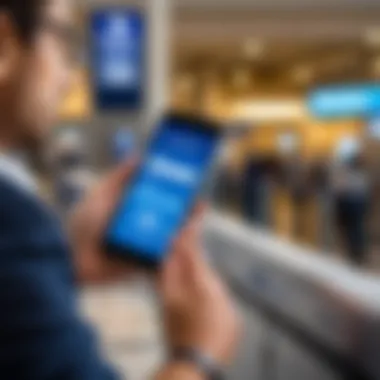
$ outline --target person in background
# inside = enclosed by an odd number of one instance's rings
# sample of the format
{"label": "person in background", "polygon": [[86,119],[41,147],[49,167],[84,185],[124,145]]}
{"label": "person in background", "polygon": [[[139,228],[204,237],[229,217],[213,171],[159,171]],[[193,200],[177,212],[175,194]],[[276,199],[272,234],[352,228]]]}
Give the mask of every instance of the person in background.
{"label": "person in background", "polygon": [[297,242],[304,244],[308,242],[308,222],[310,219],[308,207],[308,203],[310,198],[310,185],[309,166],[305,159],[300,152],[294,152],[294,154],[288,157],[285,166],[287,180],[293,211],[293,235]]}
{"label": "person in background", "polygon": [[54,195],[54,203],[55,207],[62,217],[68,215],[77,204],[81,201],[88,190],[95,182],[96,177],[94,172],[89,164],[88,155],[88,147],[84,141],[83,131],[78,130],[75,127],[59,129],[49,148],[53,151],[50,152],[51,170],[53,179]]}
{"label": "person in background", "polygon": [[121,163],[137,154],[138,150],[138,143],[136,137],[132,131],[127,128],[119,128],[114,134],[112,139],[110,149],[111,147],[113,162],[117,164]]}
{"label": "person in background", "polygon": [[324,252],[330,252],[333,245],[333,227],[334,225],[332,207],[332,198],[329,174],[328,162],[324,159],[318,156],[311,164],[310,173],[310,177],[311,185],[315,199],[317,212],[318,239],[317,240],[318,244]]}
{"label": "person in background", "polygon": [[227,212],[234,212],[238,208],[239,198],[239,174],[233,156],[234,150],[233,141],[226,140],[223,147],[222,152],[216,165],[215,178],[212,184],[211,192],[215,202],[215,206]]}
{"label": "person in background", "polygon": [[243,178],[242,203],[243,213],[245,220],[267,227],[271,225],[270,210],[271,192],[272,188],[271,188],[276,167],[276,160],[269,156],[258,156],[252,155],[247,158],[245,163],[242,176]]}
{"label": "person in background", "polygon": [[365,261],[367,246],[367,220],[369,208],[370,188],[369,177],[364,162],[359,151],[351,153],[342,163],[335,168],[333,179],[333,191],[336,223],[342,244],[350,259],[354,264],[362,265]]}
{"label": "person in background", "polygon": [[[106,224],[133,169],[132,165],[124,165],[106,177],[88,196],[73,214],[69,227],[71,238],[66,237],[56,218],[38,197],[32,179],[24,168],[12,158],[12,151],[39,151],[43,146],[50,127],[55,123],[59,107],[70,81],[73,34],[72,23],[73,18],[68,0],[0,0],[0,235],[0,378],[6,380],[111,380],[118,378],[100,354],[92,332],[83,321],[77,307],[76,284],[106,281],[122,278],[132,269],[107,259],[101,248],[102,237]],[[156,380],[206,380],[214,375],[219,368],[230,363],[236,347],[238,322],[230,299],[218,276],[203,257],[200,244],[199,221],[203,211],[197,211],[179,236],[165,265],[156,278],[162,305],[169,349],[178,353],[170,357],[155,377]]]}

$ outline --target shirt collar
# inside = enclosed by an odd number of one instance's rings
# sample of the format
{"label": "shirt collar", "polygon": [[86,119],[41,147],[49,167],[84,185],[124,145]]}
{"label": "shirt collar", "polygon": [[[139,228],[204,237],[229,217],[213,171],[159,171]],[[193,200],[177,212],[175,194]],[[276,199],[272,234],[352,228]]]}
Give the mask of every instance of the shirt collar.
{"label": "shirt collar", "polygon": [[38,189],[37,183],[31,171],[26,164],[24,160],[16,155],[9,155],[0,153],[0,177],[5,179],[13,183],[20,188],[29,192],[36,193]]}

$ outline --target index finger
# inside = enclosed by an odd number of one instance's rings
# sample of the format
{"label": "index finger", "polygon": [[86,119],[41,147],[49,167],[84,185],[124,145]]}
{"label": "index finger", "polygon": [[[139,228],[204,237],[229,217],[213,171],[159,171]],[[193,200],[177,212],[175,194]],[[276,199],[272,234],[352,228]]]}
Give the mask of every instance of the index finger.
{"label": "index finger", "polygon": [[206,213],[207,209],[207,203],[203,201],[199,201],[195,206],[192,212],[188,222],[186,225],[184,229],[190,228],[195,226],[201,224],[202,221]]}
{"label": "index finger", "polygon": [[202,253],[203,251],[201,241],[202,236],[201,232],[202,220],[205,214],[205,210],[207,209],[206,204],[200,201],[194,209],[193,213],[185,227],[181,231],[177,238],[174,242],[172,250],[173,254],[181,258],[180,259],[192,264],[202,259],[203,254]]}

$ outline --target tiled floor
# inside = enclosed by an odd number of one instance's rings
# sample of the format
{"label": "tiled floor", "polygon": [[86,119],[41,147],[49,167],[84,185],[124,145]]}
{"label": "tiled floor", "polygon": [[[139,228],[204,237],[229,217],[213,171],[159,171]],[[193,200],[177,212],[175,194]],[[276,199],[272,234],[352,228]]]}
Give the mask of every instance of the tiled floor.
{"label": "tiled floor", "polygon": [[106,354],[127,380],[145,380],[151,378],[151,375],[159,365],[163,356],[158,315],[155,306],[154,298],[147,286],[141,283],[136,283],[128,285],[87,289],[83,291],[82,304],[85,313],[99,332],[101,342]]}

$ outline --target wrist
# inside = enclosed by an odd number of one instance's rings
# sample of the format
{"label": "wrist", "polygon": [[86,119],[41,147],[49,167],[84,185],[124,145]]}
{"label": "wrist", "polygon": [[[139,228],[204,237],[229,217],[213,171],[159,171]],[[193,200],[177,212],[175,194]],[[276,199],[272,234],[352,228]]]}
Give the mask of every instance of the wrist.
{"label": "wrist", "polygon": [[208,352],[198,348],[192,347],[178,347],[172,351],[172,360],[177,362],[186,363],[196,369],[202,375],[204,379],[209,380],[220,380],[224,378],[222,368],[218,360],[214,357]]}
{"label": "wrist", "polygon": [[172,361],[168,363],[166,367],[162,370],[156,378],[156,380],[166,380],[170,379],[177,380],[209,380],[205,376],[200,370],[199,368],[192,363],[185,361],[176,360],[172,360]]}
{"label": "wrist", "polygon": [[93,262],[89,259],[89,255],[82,250],[76,249],[74,252],[73,262],[76,279],[79,284],[84,285],[94,283],[97,276],[96,269],[94,267]]}

